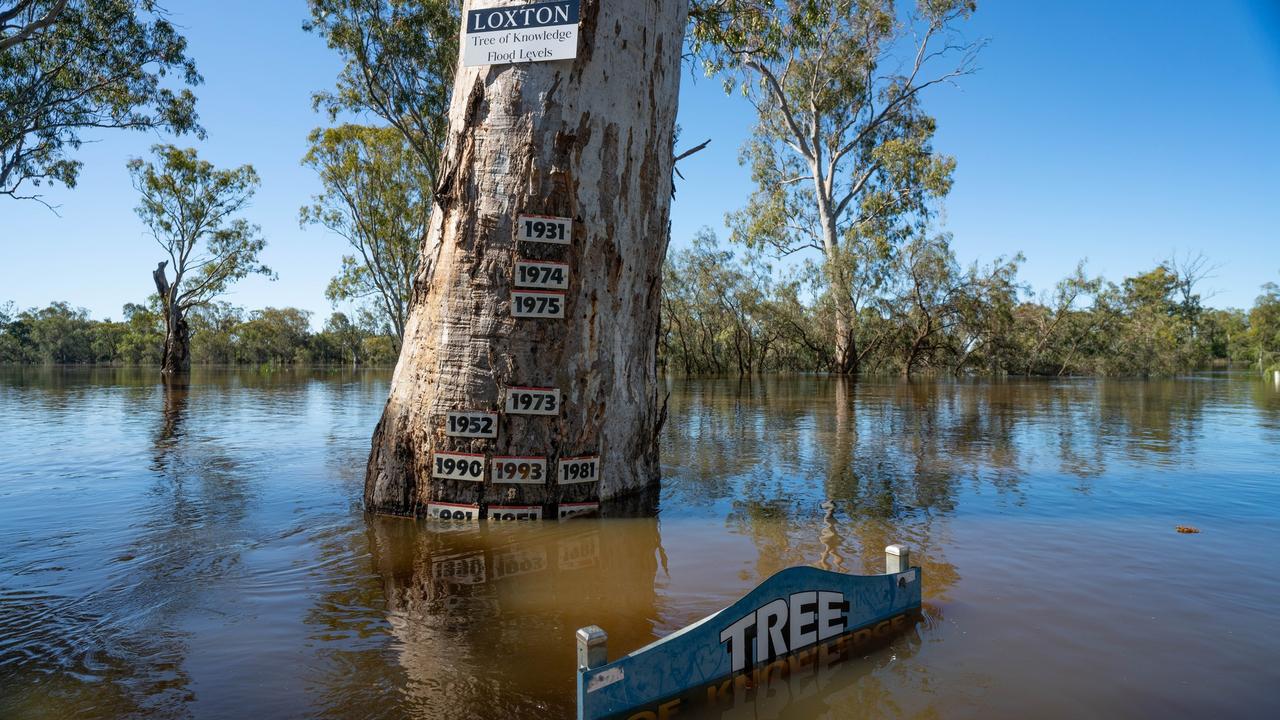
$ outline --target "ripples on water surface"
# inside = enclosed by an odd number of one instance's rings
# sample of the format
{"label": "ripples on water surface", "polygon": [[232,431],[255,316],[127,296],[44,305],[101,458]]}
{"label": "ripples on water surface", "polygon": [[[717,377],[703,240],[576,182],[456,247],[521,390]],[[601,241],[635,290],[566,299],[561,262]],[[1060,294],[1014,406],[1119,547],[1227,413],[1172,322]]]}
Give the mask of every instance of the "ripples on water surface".
{"label": "ripples on water surface", "polygon": [[[1249,375],[1200,376],[1161,382],[1095,381],[910,384],[801,378],[672,382],[659,519],[580,521],[434,532],[426,523],[363,516],[358,502],[369,437],[386,395],[387,372],[196,372],[189,389],[165,389],[148,370],[0,369],[0,717],[569,717],[572,713],[574,629],[594,622],[609,631],[611,653],[627,652],[720,608],[779,568],[802,563],[855,572],[881,572],[884,544],[905,541],[925,571],[925,620],[890,646],[812,677],[773,685],[752,704],[728,710],[722,717],[1277,717],[1280,705],[1280,392]],[[1202,534],[1178,535],[1177,524],[1196,525]]]}

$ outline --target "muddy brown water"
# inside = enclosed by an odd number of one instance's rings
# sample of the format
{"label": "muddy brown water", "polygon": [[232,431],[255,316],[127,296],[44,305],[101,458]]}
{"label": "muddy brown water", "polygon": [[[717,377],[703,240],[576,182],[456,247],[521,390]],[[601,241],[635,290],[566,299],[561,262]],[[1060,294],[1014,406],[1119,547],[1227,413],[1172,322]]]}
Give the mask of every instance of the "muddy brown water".
{"label": "muddy brown water", "polygon": [[1279,717],[1280,702],[1280,391],[1248,373],[1200,375],[1165,381],[839,382],[824,378],[670,381],[670,417],[663,439],[664,486],[657,519],[593,519],[456,529],[362,514],[359,498],[369,437],[387,391],[387,372],[198,370],[187,390],[166,390],[148,370],[0,369],[0,718],[401,718],[557,718],[573,716],[574,629],[591,623],[605,627],[615,657],[720,609],[778,569],[802,563],[852,572],[881,572],[886,543],[908,543],[926,578],[924,617],[909,631],[832,667],[772,682],[750,697],[702,711],[715,718],[1040,717]]}

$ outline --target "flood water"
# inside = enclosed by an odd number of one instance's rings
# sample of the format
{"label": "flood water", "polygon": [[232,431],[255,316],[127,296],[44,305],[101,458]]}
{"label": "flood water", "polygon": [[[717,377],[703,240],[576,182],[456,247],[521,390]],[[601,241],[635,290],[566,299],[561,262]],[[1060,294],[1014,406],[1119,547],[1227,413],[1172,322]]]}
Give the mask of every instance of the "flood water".
{"label": "flood water", "polygon": [[386,396],[389,372],[197,370],[188,389],[165,389],[150,370],[0,369],[0,717],[508,718],[573,716],[574,629],[596,623],[608,631],[611,658],[637,648],[723,607],[781,567],[806,564],[858,573],[882,572],[884,545],[905,542],[924,571],[924,618],[887,646],[815,673],[773,682],[748,701],[709,710],[716,718],[1026,717],[1280,717],[1280,391],[1249,374],[1204,375],[1164,381],[838,382],[823,378],[673,381],[663,447],[664,483],[657,519],[578,519],[560,523],[441,530],[425,522],[365,516],[359,503],[369,438]]}

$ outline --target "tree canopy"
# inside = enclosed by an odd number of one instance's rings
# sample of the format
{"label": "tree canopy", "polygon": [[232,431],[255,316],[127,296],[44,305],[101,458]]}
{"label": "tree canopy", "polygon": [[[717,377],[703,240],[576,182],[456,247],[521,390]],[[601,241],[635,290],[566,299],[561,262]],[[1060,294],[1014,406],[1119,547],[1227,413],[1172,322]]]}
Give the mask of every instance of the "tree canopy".
{"label": "tree canopy", "polygon": [[314,93],[314,106],[335,119],[344,112],[370,112],[400,131],[420,157],[429,177],[437,179],[439,157],[448,129],[447,115],[457,57],[460,3],[455,0],[309,0],[311,20],[303,25],[306,30],[319,34],[345,60],[335,90]]}
{"label": "tree canopy", "polygon": [[948,193],[955,161],[935,152],[931,144],[936,124],[920,105],[923,91],[972,72],[980,44],[962,41],[955,27],[976,9],[972,2],[952,0],[919,1],[914,14],[902,15],[892,0],[709,0],[694,3],[692,40],[709,73],[723,76],[727,91],[739,90],[757,110],[757,122],[741,154],[757,186],[744,208],[730,217],[735,241],[787,255],[811,249],[820,253],[824,278],[836,315],[836,370],[856,372],[859,306],[895,248],[923,230],[932,201]]}
{"label": "tree canopy", "polygon": [[152,148],[156,163],[134,158],[127,164],[135,186],[141,196],[136,212],[168,257],[174,277],[172,301],[183,310],[206,303],[225,291],[229,285],[251,274],[271,275],[272,271],[257,260],[266,242],[259,234],[259,228],[236,215],[248,206],[260,182],[251,164],[224,171],[199,158],[195,149],[181,149],[171,145],[157,145]]}
{"label": "tree canopy", "polygon": [[325,295],[332,301],[371,302],[398,340],[402,338],[419,251],[431,213],[431,179],[419,156],[396,128],[346,124],[334,128],[314,131],[309,136],[310,147],[302,162],[317,172],[324,191],[313,198],[313,204],[301,208],[300,220],[303,225],[318,224],[344,238],[356,253],[343,256],[341,272],[330,281]]}
{"label": "tree canopy", "polygon": [[154,0],[0,0],[0,195],[38,200],[40,187],[56,182],[74,188],[82,164],[73,156],[90,131],[102,129],[160,130],[205,136],[197,121],[194,93],[188,88],[171,88],[165,81],[172,77],[190,87],[203,81],[186,53],[186,42]]}

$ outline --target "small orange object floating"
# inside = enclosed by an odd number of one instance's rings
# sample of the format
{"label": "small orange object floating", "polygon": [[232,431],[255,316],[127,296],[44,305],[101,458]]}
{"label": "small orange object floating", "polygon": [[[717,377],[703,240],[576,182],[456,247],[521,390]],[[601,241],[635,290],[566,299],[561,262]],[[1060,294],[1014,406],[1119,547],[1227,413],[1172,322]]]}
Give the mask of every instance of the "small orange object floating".
{"label": "small orange object floating", "polygon": [[1178,525],[1176,528],[1176,532],[1184,534],[1196,534],[1200,533],[1200,530],[1192,526]]}

